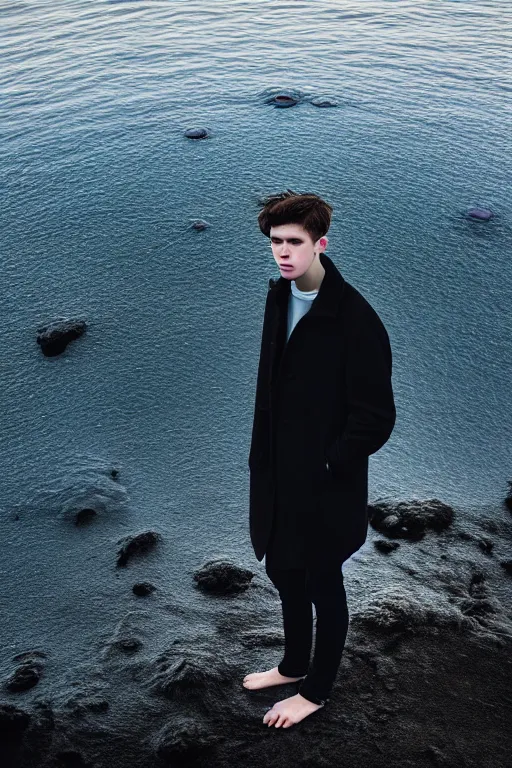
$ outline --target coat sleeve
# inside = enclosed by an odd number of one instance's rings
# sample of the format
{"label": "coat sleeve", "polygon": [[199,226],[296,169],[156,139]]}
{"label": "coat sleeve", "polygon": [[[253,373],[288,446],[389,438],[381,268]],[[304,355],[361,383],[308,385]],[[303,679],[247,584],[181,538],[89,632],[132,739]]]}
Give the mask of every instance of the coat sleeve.
{"label": "coat sleeve", "polygon": [[254,407],[253,422],[248,462],[248,466],[261,462],[265,455],[266,439],[265,429],[268,419],[268,414],[263,411],[268,411],[268,404],[270,396],[268,382],[268,363],[270,328],[271,291],[269,289],[266,300],[261,334],[260,353],[257,374],[256,390],[254,398]]}
{"label": "coat sleeve", "polygon": [[365,311],[360,312],[354,319],[346,335],[345,395],[347,403],[347,422],[343,433],[337,437],[331,448],[329,456],[334,466],[342,468],[353,460],[362,459],[378,451],[388,440],[393,430],[396,418],[396,413],[392,385],[392,354],[388,334],[379,316],[370,305],[366,305]]}

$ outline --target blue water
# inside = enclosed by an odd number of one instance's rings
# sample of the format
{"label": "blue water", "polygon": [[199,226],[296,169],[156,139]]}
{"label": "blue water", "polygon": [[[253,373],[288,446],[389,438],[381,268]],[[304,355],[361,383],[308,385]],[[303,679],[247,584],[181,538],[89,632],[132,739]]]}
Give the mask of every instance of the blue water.
{"label": "blue water", "polygon": [[[0,505],[6,512],[21,503],[41,517],[55,513],[45,494],[65,487],[70,479],[116,465],[131,499],[129,527],[174,527],[172,561],[193,567],[205,556],[227,553],[253,560],[248,531],[248,457],[263,308],[269,276],[278,276],[268,243],[257,227],[258,196],[288,188],[319,193],[335,207],[327,252],[343,274],[376,308],[390,333],[397,421],[392,438],[370,461],[370,500],[390,494],[403,498],[434,496],[459,506],[500,504],[511,474],[512,138],[510,130],[512,80],[507,39],[512,27],[512,8],[502,1],[239,2],[163,1],[5,2],[0,6],[3,149],[0,172],[4,180],[1,210]],[[89,329],[58,358],[44,359],[35,341],[37,326],[58,316],[84,317]],[[299,106],[278,110],[265,101],[278,88],[294,88],[304,97]],[[497,214],[489,223],[468,222],[463,213],[472,205],[488,206]],[[182,136],[186,128],[205,125],[212,138],[195,142]],[[330,96],[339,106],[319,109],[309,102],[315,96]],[[200,232],[188,227],[194,218],[207,219],[211,227]]]}

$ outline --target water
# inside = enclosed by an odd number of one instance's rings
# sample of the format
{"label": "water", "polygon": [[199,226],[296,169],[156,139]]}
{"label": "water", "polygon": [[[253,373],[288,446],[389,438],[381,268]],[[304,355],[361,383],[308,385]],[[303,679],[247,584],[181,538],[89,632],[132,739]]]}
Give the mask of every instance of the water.
{"label": "water", "polygon": [[[3,151],[2,159],[0,339],[1,508],[25,503],[39,518],[56,512],[44,500],[49,487],[64,488],[74,473],[117,464],[131,500],[126,527],[173,527],[172,567],[193,569],[202,558],[222,553],[254,561],[248,530],[248,457],[263,307],[269,278],[278,274],[267,242],[257,226],[258,196],[288,188],[319,193],[335,207],[327,252],[345,277],[369,299],[384,321],[392,341],[397,423],[389,443],[370,461],[370,500],[389,493],[403,498],[435,496],[461,507],[501,503],[511,471],[511,350],[512,148],[510,124],[512,8],[501,2],[260,2],[90,2],[4,2],[0,8]],[[89,330],[59,358],[44,359],[35,341],[37,325],[62,315],[85,318]],[[306,100],[294,108],[276,109],[264,101],[277,88],[295,88]],[[472,205],[489,206],[497,216],[487,224],[466,221],[463,214]],[[195,141],[183,137],[186,128],[205,125],[211,129],[211,139]],[[317,108],[308,101],[317,94],[337,100],[336,108]],[[194,218],[204,218],[212,225],[201,233],[188,227]]]}

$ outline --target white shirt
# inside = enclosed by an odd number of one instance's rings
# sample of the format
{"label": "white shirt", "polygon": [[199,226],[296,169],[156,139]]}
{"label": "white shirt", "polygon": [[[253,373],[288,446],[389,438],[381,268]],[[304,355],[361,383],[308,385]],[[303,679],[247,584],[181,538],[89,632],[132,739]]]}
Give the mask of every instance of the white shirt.
{"label": "white shirt", "polygon": [[288,308],[287,342],[297,322],[309,311],[313,301],[318,293],[318,289],[309,291],[302,291],[297,288],[295,281],[291,280],[291,291],[289,299]]}

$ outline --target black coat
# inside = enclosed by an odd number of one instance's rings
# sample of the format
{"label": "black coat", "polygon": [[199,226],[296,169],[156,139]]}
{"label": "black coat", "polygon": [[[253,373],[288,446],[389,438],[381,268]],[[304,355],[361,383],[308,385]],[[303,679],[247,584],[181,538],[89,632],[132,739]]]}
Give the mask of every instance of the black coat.
{"label": "black coat", "polygon": [[282,277],[270,280],[264,315],[249,463],[250,475],[250,535],[256,557],[283,567],[305,567],[340,564],[361,547],[367,537],[368,458],[385,444],[392,433],[396,416],[392,385],[392,356],[388,334],[379,316],[369,303],[341,274],[328,256],[321,252],[320,260],[325,272],[318,294],[307,313],[299,320],[286,343],[288,301],[291,293],[290,281]]}

